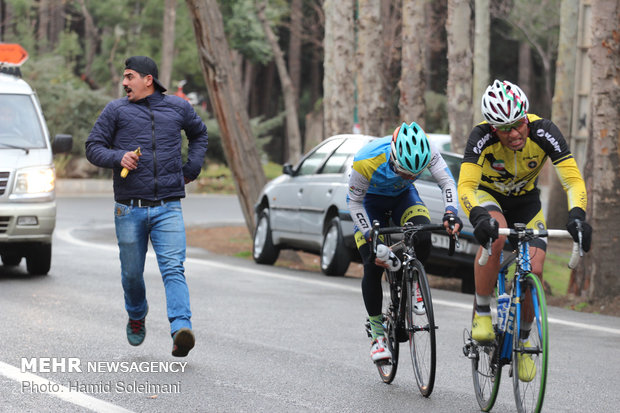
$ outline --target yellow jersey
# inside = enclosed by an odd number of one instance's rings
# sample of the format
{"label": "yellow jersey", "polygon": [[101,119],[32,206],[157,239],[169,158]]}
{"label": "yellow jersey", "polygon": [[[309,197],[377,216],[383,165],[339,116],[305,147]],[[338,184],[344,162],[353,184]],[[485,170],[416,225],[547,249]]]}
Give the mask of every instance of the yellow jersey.
{"label": "yellow jersey", "polygon": [[518,197],[537,189],[537,179],[547,158],[551,159],[563,187],[567,194],[569,210],[576,206],[586,211],[587,199],[585,184],[572,154],[559,128],[551,121],[528,113],[529,131],[525,144],[522,149],[515,151],[504,146],[492,130],[491,125],[486,122],[481,123],[473,129],[468,139],[461,168],[457,191],[461,206],[468,216],[472,208],[479,205],[476,194],[478,188],[511,197]]}

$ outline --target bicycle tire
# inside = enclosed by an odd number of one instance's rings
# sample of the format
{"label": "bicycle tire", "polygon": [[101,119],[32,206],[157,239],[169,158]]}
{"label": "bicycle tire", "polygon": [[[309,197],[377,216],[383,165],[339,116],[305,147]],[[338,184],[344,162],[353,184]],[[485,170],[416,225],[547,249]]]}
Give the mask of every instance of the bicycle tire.
{"label": "bicycle tire", "polygon": [[[549,349],[546,301],[542,284],[536,275],[530,273],[525,276],[522,286],[522,297],[524,297],[527,290],[531,291],[533,308],[535,316],[527,343],[529,347],[524,347],[519,338],[519,320],[514,319],[515,332],[513,339],[513,358],[512,362],[513,374],[513,388],[517,409],[519,413],[540,412],[543,404],[545,390]],[[530,369],[524,365],[520,366],[519,357],[530,356],[535,370]],[[520,380],[520,375],[534,375],[531,381]]]}
{"label": "bicycle tire", "polygon": [[[382,282],[384,294],[383,303],[384,308],[382,312],[384,321],[384,330],[387,341],[388,347],[392,355],[391,360],[376,363],[379,374],[384,383],[389,384],[394,380],[398,368],[399,350],[398,330],[396,322],[396,311],[398,304],[400,287],[390,281],[395,274],[385,270],[385,278]],[[389,297],[385,297],[387,289],[389,292]]]}
{"label": "bicycle tire", "polygon": [[[502,366],[499,360],[499,355],[500,351],[499,340],[496,338],[493,343],[485,344],[472,344],[476,357],[471,359],[472,363],[472,373],[473,383],[477,401],[482,412],[487,412],[491,410],[497,398],[498,393],[501,381],[501,372]],[[493,318],[493,326],[498,337],[496,310],[497,302],[494,298],[491,302],[491,306]]]}
{"label": "bicycle tire", "polygon": [[[436,370],[436,335],[431,293],[423,266],[418,260],[414,260],[406,270],[404,276],[411,270],[413,277],[406,277],[407,283],[406,300],[406,314],[405,320],[409,338],[409,347],[414,373],[419,390],[424,397],[429,397],[433,390]],[[423,314],[415,312],[414,306],[416,298],[416,280],[418,284],[425,310]]]}

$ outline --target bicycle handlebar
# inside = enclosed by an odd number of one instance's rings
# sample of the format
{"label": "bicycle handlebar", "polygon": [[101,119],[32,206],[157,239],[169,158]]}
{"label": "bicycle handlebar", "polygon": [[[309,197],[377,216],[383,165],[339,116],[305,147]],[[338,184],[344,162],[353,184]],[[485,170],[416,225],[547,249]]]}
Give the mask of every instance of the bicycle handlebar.
{"label": "bicycle handlebar", "polygon": [[[416,232],[421,231],[428,231],[445,230],[444,224],[405,224],[404,226],[380,227],[378,221],[373,221],[372,251],[376,253],[378,235],[383,234],[387,234],[404,233],[412,231]],[[455,237],[450,237],[449,255],[453,254],[455,247]]]}
{"label": "bicycle handlebar", "polygon": [[445,230],[444,226],[440,224],[413,224],[415,225],[410,225],[390,227],[384,227],[376,229],[376,234],[386,234],[403,233],[409,231],[413,231],[417,232],[422,231]]}
{"label": "bicycle handlebar", "polygon": [[[540,230],[530,229],[526,229],[523,231],[507,228],[499,228],[498,231],[499,235],[512,236],[516,236],[522,238],[526,236],[542,237],[573,238],[567,230],[554,229]],[[574,242],[571,256],[568,263],[568,268],[573,269],[576,267],[583,252],[578,242]],[[491,254],[491,248],[492,240],[489,240],[487,246],[483,249],[480,257],[478,261],[479,265],[482,266],[486,265],[488,258]]]}

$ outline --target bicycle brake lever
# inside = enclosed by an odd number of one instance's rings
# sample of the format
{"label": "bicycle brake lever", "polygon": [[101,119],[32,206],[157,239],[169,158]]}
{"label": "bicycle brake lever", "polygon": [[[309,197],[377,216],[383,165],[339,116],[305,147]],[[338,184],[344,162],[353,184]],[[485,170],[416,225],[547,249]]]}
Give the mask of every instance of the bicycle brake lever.
{"label": "bicycle brake lever", "polygon": [[582,240],[583,235],[582,234],[582,225],[581,220],[576,220],[576,223],[578,235],[579,253],[580,257],[584,256],[583,255]]}

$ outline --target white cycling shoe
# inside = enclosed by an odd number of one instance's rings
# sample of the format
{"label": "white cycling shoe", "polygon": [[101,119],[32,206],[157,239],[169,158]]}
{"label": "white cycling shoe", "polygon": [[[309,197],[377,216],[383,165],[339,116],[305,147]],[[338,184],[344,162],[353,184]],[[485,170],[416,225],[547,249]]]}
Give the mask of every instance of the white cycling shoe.
{"label": "white cycling shoe", "polygon": [[383,336],[379,336],[372,342],[370,355],[373,362],[385,361],[391,359],[392,356],[387,344],[387,339]]}
{"label": "white cycling shoe", "polygon": [[419,298],[420,301],[416,302],[413,307],[413,312],[417,315],[423,315],[426,313],[425,308],[424,302]]}
{"label": "white cycling shoe", "polygon": [[416,292],[414,297],[413,298],[415,302],[414,306],[413,307],[413,312],[417,315],[423,315],[426,313],[424,304],[419,287],[419,285],[416,285]]}

